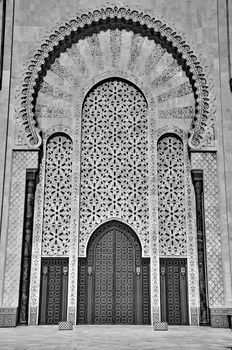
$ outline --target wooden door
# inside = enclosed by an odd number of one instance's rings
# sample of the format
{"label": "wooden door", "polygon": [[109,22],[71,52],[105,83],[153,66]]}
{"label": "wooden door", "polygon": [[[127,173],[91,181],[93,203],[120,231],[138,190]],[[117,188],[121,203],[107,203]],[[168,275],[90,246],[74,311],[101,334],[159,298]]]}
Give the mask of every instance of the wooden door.
{"label": "wooden door", "polygon": [[135,254],[133,245],[127,236],[115,228],[114,227],[99,239],[95,247],[95,256],[93,268],[93,296],[92,315],[94,324],[104,324],[108,323],[125,324],[135,324],[135,275],[134,271],[135,267]]}
{"label": "wooden door", "polygon": [[125,227],[121,224],[114,221],[103,226],[93,237],[89,245],[88,254],[87,259],[79,259],[78,308],[78,323],[107,324],[150,324],[150,304],[149,281],[149,259],[141,259],[141,248],[139,243],[131,229]]}
{"label": "wooden door", "polygon": [[160,258],[160,278],[161,300],[161,321],[164,321],[171,325],[189,325],[188,314],[188,306],[187,283],[187,259],[171,258]]}
{"label": "wooden door", "polygon": [[65,321],[67,316],[67,299],[68,277],[68,258],[42,258],[41,275],[40,307],[39,324],[58,324],[59,321]]}

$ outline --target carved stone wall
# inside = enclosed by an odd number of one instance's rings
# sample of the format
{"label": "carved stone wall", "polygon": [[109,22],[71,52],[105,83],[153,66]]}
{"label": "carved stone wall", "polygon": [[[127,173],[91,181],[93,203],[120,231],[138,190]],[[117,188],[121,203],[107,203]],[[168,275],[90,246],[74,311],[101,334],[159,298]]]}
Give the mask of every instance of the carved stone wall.
{"label": "carved stone wall", "polygon": [[[187,255],[191,317],[192,324],[197,324],[198,293],[196,263],[196,244],[194,233],[190,164],[187,153],[187,133],[191,132],[190,144],[194,147],[214,147],[214,112],[212,87],[199,59],[180,34],[161,19],[155,18],[150,14],[120,7],[110,7],[80,15],[74,15],[50,32],[33,53],[32,58],[19,84],[15,142],[18,147],[33,147],[47,140],[51,133],[58,131],[72,130],[73,151],[72,180],[70,176],[71,168],[70,159],[71,143],[62,151],[68,163],[62,167],[57,165],[55,145],[46,150],[52,162],[46,165],[46,157],[41,159],[40,178],[36,193],[36,204],[34,224],[30,302],[31,324],[37,324],[41,255],[68,255],[70,263],[69,276],[68,316],[70,320],[76,320],[77,252],[84,257],[89,236],[101,222],[116,217],[130,224],[139,235],[142,243],[144,255],[152,257],[152,299],[153,321],[159,321],[159,272],[158,213],[163,224],[160,228],[160,250],[162,254]],[[174,173],[174,179],[168,178],[169,185],[164,183],[157,189],[157,175],[161,179],[162,160],[157,153],[158,129],[163,127],[163,132],[182,130],[183,149],[174,160],[166,152],[163,146],[160,154],[174,161],[165,174]],[[220,274],[214,277],[213,255],[209,257],[211,272],[211,291],[215,283],[221,285],[220,259],[216,252],[216,259]],[[221,241],[218,220],[215,224],[207,223],[210,238],[216,229],[217,242]],[[212,303],[222,305],[223,291],[220,286],[215,295],[211,292]],[[168,225],[165,215],[171,215],[175,222],[170,240],[165,229]],[[61,191],[66,207],[60,210],[55,200]],[[166,204],[158,211],[158,191]],[[211,203],[206,214],[215,223],[216,209],[210,217]],[[173,195],[171,201],[172,208],[166,200],[166,190]],[[217,182],[208,193],[209,198],[214,197]],[[61,238],[58,222],[60,218],[64,222]],[[50,217],[58,216],[50,230]],[[55,187],[56,180],[64,185],[62,190]],[[215,250],[213,239],[209,238],[209,248]],[[35,124],[34,117],[42,131],[42,139]],[[69,181],[63,182],[62,174],[56,175],[60,170]],[[182,164],[184,169],[175,171],[177,165]],[[204,165],[208,170],[211,159]],[[133,83],[143,91],[147,101],[139,90]],[[177,206],[178,218],[174,214]],[[82,151],[80,146],[82,133]]]}
{"label": "carved stone wall", "polygon": [[4,305],[9,307],[18,306],[19,282],[20,277],[21,257],[22,242],[23,230],[24,208],[26,177],[26,169],[37,169],[38,165],[38,152],[24,151],[13,151],[12,179],[10,199],[10,209],[8,226],[7,247],[7,252],[5,270],[4,292],[3,301]]}
{"label": "carved stone wall", "polygon": [[[85,94],[97,83],[109,77],[121,77],[135,83],[142,91],[146,91],[146,99],[149,94],[156,104],[156,110],[157,124],[164,125],[170,124],[170,120],[185,130],[190,130],[195,117],[195,106],[194,93],[188,77],[176,60],[169,52],[153,41],[149,41],[140,34],[129,31],[110,28],[108,32],[102,31],[98,34],[94,34],[77,43],[73,43],[72,47],[60,55],[51,66],[41,85],[36,102],[35,116],[39,123],[40,127],[43,131],[62,120],[65,125],[71,126],[74,118],[81,112],[77,108],[77,104],[82,104]],[[21,143],[25,142],[22,137]]]}
{"label": "carved stone wall", "polygon": [[[76,250],[79,242],[79,256],[84,256],[87,242],[85,229],[80,229],[80,240],[78,236],[79,229],[77,213],[79,213],[79,196],[81,188],[78,178],[79,174],[80,144],[82,105],[86,95],[92,87],[106,79],[117,77],[127,80],[139,87],[145,93],[148,103],[147,118],[149,123],[148,132],[148,143],[153,142],[154,130],[164,125],[177,125],[186,131],[190,131],[195,113],[194,104],[194,92],[189,78],[179,64],[177,59],[170,54],[168,50],[154,40],[149,40],[139,33],[133,31],[133,27],[121,28],[110,27],[107,31],[103,30],[98,33],[89,34],[82,40],[75,43],[58,57],[51,66],[41,85],[36,102],[35,114],[43,133],[62,122],[63,126],[71,128],[73,132],[74,162],[73,169],[77,173],[73,176],[75,180],[73,184],[73,195],[76,212],[73,210],[72,232],[71,236],[73,241],[71,245],[73,252],[70,257],[71,265],[70,273],[71,281],[70,295],[72,315],[75,309],[76,267]],[[156,230],[156,215],[157,207],[153,204],[149,209],[152,222],[149,222],[149,231],[144,229],[143,238],[144,255],[148,255],[152,252],[154,270],[152,274],[153,284],[153,304],[155,317],[159,320],[159,275],[157,247],[153,244],[149,246],[148,241],[154,237],[158,237]],[[149,173],[149,197],[150,205],[153,201],[156,184],[155,177]],[[35,287],[33,294],[33,305],[38,305],[39,276],[35,280]],[[130,217],[131,223],[133,222],[131,214],[123,211],[122,199],[126,200],[125,195],[120,200],[120,212],[117,217]],[[158,151],[150,146],[149,160],[152,168],[154,159],[152,152]],[[109,218],[102,210],[98,217]],[[131,224],[137,233],[142,225],[135,227]],[[39,262],[37,261],[36,273],[39,273]],[[195,297],[194,283],[191,281]],[[96,226],[101,222],[96,220]],[[34,312],[31,318],[35,319]],[[97,204],[98,210],[101,205]]]}
{"label": "carved stone wall", "polygon": [[[46,250],[42,253],[46,256],[68,256],[70,261],[69,272],[69,295],[68,316],[71,321],[75,322],[75,309],[77,256],[78,243],[77,239],[78,235],[77,219],[79,212],[77,204],[79,200],[78,194],[79,162],[79,154],[77,150],[79,142],[78,136],[73,147],[72,136],[72,129],[61,124],[57,124],[48,129],[43,133],[44,147],[39,172],[39,180],[36,191],[35,198],[35,207],[32,255],[31,280],[30,287],[30,305],[29,324],[34,325],[38,322],[39,297],[40,289],[40,274],[43,239],[46,243]],[[54,236],[61,226],[65,228],[65,235],[60,235],[60,241],[55,241]],[[50,212],[52,219],[53,226],[49,226],[49,230],[44,231],[44,220],[50,219]],[[61,219],[65,212],[65,220]],[[46,175],[49,179],[46,185]],[[59,200],[59,207],[56,206]]]}
{"label": "carved stone wall", "polygon": [[[167,245],[165,239],[166,237],[169,241],[169,236],[163,232],[171,232],[169,228],[159,222],[159,190],[166,191],[166,196],[161,208],[161,215],[165,215],[167,209],[169,210],[168,217],[173,210],[178,210],[180,205],[181,211],[180,213],[183,226],[181,230],[182,234],[180,237],[184,238],[184,255],[182,250],[183,245],[178,246],[178,253],[188,257],[188,290],[190,314],[190,325],[198,325],[198,312],[199,304],[198,281],[197,263],[196,238],[193,216],[193,189],[191,183],[191,177],[190,173],[191,169],[187,147],[188,134],[180,129],[172,125],[156,130],[155,118],[150,118],[150,124],[151,132],[150,137],[152,137],[150,148],[151,149],[149,166],[150,174],[150,208],[151,215],[150,224],[152,228],[151,235],[151,255],[153,263],[151,276],[152,282],[152,296],[153,322],[159,322],[160,318],[160,283],[159,260],[160,253],[164,250],[160,243],[161,242],[166,249]],[[172,192],[172,181],[175,177],[171,177],[174,165],[177,166],[178,177],[174,187],[177,194],[179,188],[183,198],[180,201],[178,195],[173,197]],[[171,152],[165,153],[159,149],[159,141],[163,140],[170,140],[170,146],[165,148]],[[165,241],[159,240],[159,224],[161,224],[161,233]],[[179,238],[177,230],[173,236],[174,240]],[[167,183],[162,182],[162,176],[167,176]],[[173,143],[177,142],[176,146],[178,145],[177,149],[172,148]],[[179,184],[179,176],[181,177],[183,183]],[[170,182],[170,188],[167,186]],[[178,162],[174,161],[179,158]],[[174,203],[176,206],[171,207]],[[162,192],[162,199],[164,197]],[[170,197],[168,202],[168,195]]]}
{"label": "carved stone wall", "polygon": [[158,159],[158,175],[157,179],[158,185],[158,206],[160,255],[187,255],[186,221],[186,212],[185,208],[186,204],[185,195],[185,185],[184,152],[182,140],[173,135],[166,135],[158,143],[157,157]]}
{"label": "carved stone wall", "polygon": [[108,219],[119,218],[132,226],[142,239],[145,256],[149,254],[149,234],[148,175],[148,137],[147,114],[147,104],[141,92],[133,85],[119,79],[114,79],[105,82],[93,89],[87,97],[84,104],[82,126],[81,184],[80,221],[80,255],[82,255],[90,233],[100,224]]}
{"label": "carved stone wall", "polygon": [[223,278],[222,261],[221,236],[219,218],[218,186],[216,153],[192,153],[191,157],[192,163],[192,169],[202,169],[203,171],[204,194],[205,214],[205,223],[207,258],[208,283],[209,301],[209,306],[211,307],[224,306],[224,291]]}
{"label": "carved stone wall", "polygon": [[[32,58],[20,81],[18,98],[18,112],[21,117],[21,123],[27,134],[26,138],[29,145],[39,145],[41,141],[39,130],[35,127],[33,107],[36,103],[37,94],[33,94],[39,90],[41,81],[38,76],[42,77],[41,71],[50,67],[50,58],[58,57],[65,48],[71,48],[73,41],[77,42],[85,37],[88,44],[88,52],[82,47],[74,53],[74,60],[86,76],[94,70],[100,72],[107,70],[110,65],[121,64],[125,59],[128,64],[128,70],[132,72],[138,70],[137,57],[141,57],[144,63],[144,54],[149,51],[144,50],[144,41],[148,42],[147,38],[172,54],[170,56],[175,59],[170,64],[169,69],[161,69],[160,77],[152,77],[152,86],[154,90],[162,83],[172,78],[183,69],[188,76],[194,92],[196,117],[193,121],[194,126],[191,130],[191,137],[190,141],[193,147],[199,147],[205,142],[214,122],[214,113],[212,87],[204,68],[199,62],[199,58],[188,44],[182,34],[168,25],[163,18],[158,18],[147,11],[133,9],[129,7],[113,6],[109,5],[84,14],[72,14],[70,18],[59,23],[51,33],[47,34],[32,54]],[[132,37],[130,51],[125,44],[126,54],[123,58],[118,57],[120,42],[119,28],[122,31],[137,33]],[[74,77],[69,60],[69,70],[63,70],[58,63],[57,70],[61,76],[65,74],[73,87],[78,87],[79,83],[78,77]],[[109,52],[109,48],[102,47],[103,42],[107,42],[111,48],[116,44],[113,50],[112,61]],[[88,57],[92,67],[88,71],[82,57]],[[185,117],[194,112],[194,107],[182,110]],[[101,31],[106,33],[107,39],[103,40],[98,34]],[[180,115],[177,107],[172,105],[174,115]],[[107,29],[116,30],[115,36],[110,36]],[[59,115],[62,107],[57,110]],[[101,55],[103,50],[106,55]],[[153,53],[150,58],[153,59]]]}
{"label": "carved stone wall", "polygon": [[53,135],[47,142],[46,153],[45,179],[44,198],[43,230],[42,247],[42,256],[58,256],[67,255],[69,251],[70,235],[71,209],[72,179],[72,141],[65,135]]}
{"label": "carved stone wall", "polygon": [[0,326],[15,326],[17,321],[17,310],[19,299],[19,291],[20,281],[21,263],[22,243],[24,219],[25,194],[26,178],[26,170],[31,169],[38,169],[38,151],[13,151],[12,160],[12,175],[10,195],[10,207],[8,225],[7,237],[6,258],[4,279],[3,300],[2,308],[0,308]]}

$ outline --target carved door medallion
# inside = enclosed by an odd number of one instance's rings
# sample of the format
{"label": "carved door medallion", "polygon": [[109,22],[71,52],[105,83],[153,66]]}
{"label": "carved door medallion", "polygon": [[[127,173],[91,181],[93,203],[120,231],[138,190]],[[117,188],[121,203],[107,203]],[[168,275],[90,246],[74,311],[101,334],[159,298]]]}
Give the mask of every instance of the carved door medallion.
{"label": "carved door medallion", "polygon": [[42,261],[41,282],[40,303],[40,309],[39,324],[58,324],[59,321],[65,321],[67,316],[67,298],[68,276],[68,258],[43,258]]}
{"label": "carved door medallion", "polygon": [[87,259],[80,259],[79,266],[78,320],[78,323],[107,324],[150,324],[149,269],[149,260],[141,258],[141,248],[136,236],[127,226],[115,221],[113,221],[102,226],[93,236],[90,242],[89,246]]}
{"label": "carved door medallion", "polygon": [[171,258],[160,258],[160,276],[161,298],[161,320],[167,322],[171,325],[189,325],[188,314],[188,308],[187,285],[187,259]]}

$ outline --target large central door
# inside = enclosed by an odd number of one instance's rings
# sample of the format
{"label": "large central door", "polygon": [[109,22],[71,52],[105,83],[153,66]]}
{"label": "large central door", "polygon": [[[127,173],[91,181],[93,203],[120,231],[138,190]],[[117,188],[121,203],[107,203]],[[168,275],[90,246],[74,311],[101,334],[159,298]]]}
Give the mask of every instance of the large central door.
{"label": "large central door", "polygon": [[94,323],[122,323],[131,324],[135,323],[135,300],[134,296],[135,282],[135,276],[134,272],[135,262],[135,258],[134,247],[128,237],[116,228],[112,228],[99,239],[96,245],[94,267],[94,276],[93,320]]}
{"label": "large central door", "polygon": [[78,323],[105,324],[135,324],[150,323],[149,296],[149,259],[141,259],[141,247],[132,230],[119,222],[114,221],[103,225],[93,236],[89,246],[87,259],[80,259],[79,268],[78,319]]}

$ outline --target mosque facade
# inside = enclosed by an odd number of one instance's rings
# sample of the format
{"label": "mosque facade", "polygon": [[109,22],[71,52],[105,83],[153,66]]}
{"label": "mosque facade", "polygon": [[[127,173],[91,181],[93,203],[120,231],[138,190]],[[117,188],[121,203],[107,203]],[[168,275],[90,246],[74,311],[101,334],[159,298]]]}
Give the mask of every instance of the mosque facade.
{"label": "mosque facade", "polygon": [[0,326],[56,324],[61,321],[70,321],[74,324],[158,324],[229,327],[227,315],[232,312],[232,237],[232,67],[232,0],[214,0],[144,0],[142,8],[139,0],[110,1],[52,0],[1,0],[1,80],[0,103],[1,122],[0,183],[1,207],[0,268]]}

